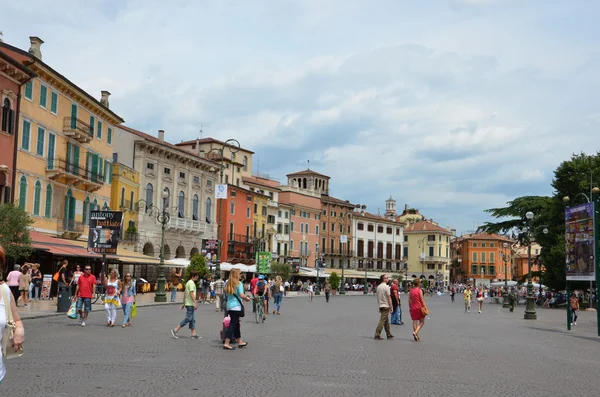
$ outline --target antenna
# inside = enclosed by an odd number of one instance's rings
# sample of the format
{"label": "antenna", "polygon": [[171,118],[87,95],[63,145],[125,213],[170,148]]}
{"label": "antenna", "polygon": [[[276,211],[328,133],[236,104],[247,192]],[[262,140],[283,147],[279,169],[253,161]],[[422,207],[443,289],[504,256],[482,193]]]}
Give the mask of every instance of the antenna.
{"label": "antenna", "polygon": [[203,137],[203,127],[204,123],[202,121],[200,124],[200,131],[199,129],[200,139],[204,138]]}
{"label": "antenna", "polygon": [[260,171],[260,156],[257,156],[257,175]]}

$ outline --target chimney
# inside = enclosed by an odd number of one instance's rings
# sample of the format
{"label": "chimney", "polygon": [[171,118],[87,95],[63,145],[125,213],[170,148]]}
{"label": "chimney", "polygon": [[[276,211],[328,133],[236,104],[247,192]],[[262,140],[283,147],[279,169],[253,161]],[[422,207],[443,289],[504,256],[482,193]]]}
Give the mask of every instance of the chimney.
{"label": "chimney", "polygon": [[100,99],[101,104],[107,108],[109,108],[109,96],[112,94],[104,89],[102,92],[101,90],[101,101]]}
{"label": "chimney", "polygon": [[44,42],[43,40],[42,40],[38,37],[34,36],[30,36],[30,43],[31,45],[28,52],[32,55],[41,60],[42,59],[41,46]]}
{"label": "chimney", "polygon": [[201,151],[199,139],[198,137],[196,140],[195,146],[196,144],[196,151],[197,155],[199,155],[200,156],[202,151]]}
{"label": "chimney", "polygon": [[164,130],[159,130],[158,133],[158,138],[160,141],[164,141],[164,134],[165,134]]}

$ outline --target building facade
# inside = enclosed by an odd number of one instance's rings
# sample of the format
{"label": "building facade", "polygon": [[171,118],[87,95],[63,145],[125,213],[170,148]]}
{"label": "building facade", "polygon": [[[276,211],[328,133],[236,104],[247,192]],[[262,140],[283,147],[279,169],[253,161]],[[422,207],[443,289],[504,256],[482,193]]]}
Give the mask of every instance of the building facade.
{"label": "building facade", "polygon": [[110,205],[111,211],[123,211],[123,228],[120,243],[135,246],[138,240],[138,211],[139,191],[140,187],[139,180],[139,172],[123,164],[117,163],[113,163],[113,179]]}
{"label": "building facade", "polygon": [[122,125],[117,131],[117,137],[119,144],[115,149],[115,161],[139,172],[139,198],[143,201],[137,209],[137,224],[127,224],[137,229],[136,251],[155,257],[160,256],[161,238],[161,224],[159,214],[164,210],[168,217],[165,227],[164,259],[179,258],[189,258],[201,251],[202,239],[215,239],[217,235],[214,190],[217,179],[216,163],[184,150],[165,141],[164,131],[160,129],[156,137]]}
{"label": "building facade", "polygon": [[279,181],[272,179],[267,175],[263,174],[256,174],[251,177],[243,176],[243,185],[251,191],[255,191],[268,198],[259,200],[259,204],[262,212],[262,206],[266,205],[266,218],[262,217],[255,217],[255,222],[257,222],[255,229],[262,230],[262,227],[259,226],[260,222],[264,221],[266,226],[263,233],[266,240],[266,251],[270,252],[273,260],[278,260],[279,255],[276,249],[277,245],[277,238],[282,236],[282,228],[278,227],[280,215],[279,200]]}
{"label": "building facade", "polygon": [[321,241],[319,253],[320,257],[324,260],[329,268],[351,268],[352,261],[354,251],[353,246],[354,242],[353,213],[355,206],[348,201],[341,200],[330,196],[326,194],[322,194],[321,199],[322,212],[321,217],[321,227],[320,231]]}
{"label": "building facade", "polygon": [[38,75],[21,87],[22,100],[20,104],[16,182],[17,191],[14,201],[32,215],[34,230],[74,239],[86,234],[90,209],[109,208],[112,178],[112,158],[115,126],[122,123],[123,119],[109,109],[109,93],[103,90],[101,100],[96,99],[42,61],[41,46],[44,42],[36,37],[30,37],[31,46],[28,52],[0,42],[0,50],[20,62],[25,63]]}
{"label": "building facade", "polygon": [[443,286],[447,286],[449,282],[451,254],[450,250],[451,246],[450,239],[453,233],[451,229],[442,227],[431,220],[421,220],[404,227],[404,242],[405,246],[404,251],[408,263],[407,274],[409,279],[419,278],[428,280],[428,283]]}
{"label": "building facade", "polygon": [[0,50],[0,154],[0,204],[13,202],[14,189],[16,174],[16,145],[18,141],[19,112],[21,96],[21,87],[37,75],[33,71]]}

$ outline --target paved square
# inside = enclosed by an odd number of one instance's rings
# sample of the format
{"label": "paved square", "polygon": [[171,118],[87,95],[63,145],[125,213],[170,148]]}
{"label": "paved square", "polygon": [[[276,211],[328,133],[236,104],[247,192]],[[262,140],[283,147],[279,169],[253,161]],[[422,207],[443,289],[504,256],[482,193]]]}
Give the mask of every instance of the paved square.
{"label": "paved square", "polygon": [[[242,324],[242,334],[249,348],[223,351],[218,336],[222,314],[214,312],[214,306],[200,305],[197,318],[200,340],[191,340],[187,328],[181,331],[179,340],[172,339],[168,331],[184,317],[178,306],[140,307],[132,328],[106,328],[104,311],[93,311],[85,329],[65,316],[26,320],[26,355],[7,362],[8,372],[0,388],[2,395],[11,396],[240,396],[244,395],[319,396],[376,396],[399,395],[426,396],[506,396],[595,395],[600,389],[600,338],[596,337],[595,313],[581,313],[580,321],[570,334],[560,328],[565,311],[539,309],[539,321],[524,321],[522,305],[512,314],[496,305],[485,304],[483,313],[464,314],[461,300],[451,303],[448,296],[429,298],[429,304],[432,314],[422,332],[423,343],[414,343],[407,309],[403,319],[407,325],[392,327],[396,340],[374,341],[373,337],[378,315],[375,296],[334,296],[328,305],[322,297],[316,297],[311,304],[306,297],[284,299],[281,316],[269,316],[265,324],[257,325],[251,321],[251,305]],[[403,304],[408,298],[402,294]]]}

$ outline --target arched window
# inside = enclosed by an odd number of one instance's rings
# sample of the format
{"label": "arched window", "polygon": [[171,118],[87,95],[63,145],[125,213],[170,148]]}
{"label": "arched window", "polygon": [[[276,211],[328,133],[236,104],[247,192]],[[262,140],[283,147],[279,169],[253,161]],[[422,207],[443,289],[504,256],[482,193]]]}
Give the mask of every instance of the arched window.
{"label": "arched window", "polygon": [[27,186],[27,180],[25,176],[22,176],[20,180],[19,197],[19,207],[21,207],[24,211],[26,208]]}
{"label": "arched window", "polygon": [[133,211],[134,199],[134,193],[133,189],[130,193],[130,197],[129,210],[132,211]]}
{"label": "arched window", "polygon": [[180,191],[178,198],[178,217],[180,218],[184,218],[185,216],[185,195],[183,191]]}
{"label": "arched window", "polygon": [[46,189],[45,206],[45,217],[49,219],[53,216],[51,216],[52,204],[52,198],[53,192],[52,185],[48,184]]}
{"label": "arched window", "polygon": [[153,205],[153,188],[152,184],[148,183],[146,187],[146,193],[145,197],[146,205],[146,209]]}
{"label": "arched window", "polygon": [[107,201],[104,201],[104,203],[102,209],[104,211],[108,211],[110,209],[108,204]]}
{"label": "arched window", "polygon": [[247,171],[248,161],[247,156],[244,156],[243,159],[243,170],[246,171]]}
{"label": "arched window", "polygon": [[170,190],[168,188],[164,188],[164,190],[163,191],[167,193],[163,203],[165,208],[168,208],[170,205]]}
{"label": "arched window", "polygon": [[206,206],[205,211],[206,217],[205,215],[206,221],[206,222],[210,224],[211,222],[212,214],[211,216],[212,208],[212,203],[210,198],[207,198],[206,201]]}
{"label": "arched window", "polygon": [[1,117],[1,130],[8,133],[12,135],[14,131],[13,129],[14,123],[14,112],[12,109],[10,100],[6,97],[3,102]]}
{"label": "arched window", "polygon": [[199,200],[198,195],[194,195],[193,199],[192,214],[192,219],[196,221],[199,220],[198,212],[199,208]]}
{"label": "arched window", "polygon": [[86,197],[86,198],[83,204],[83,224],[86,225],[87,225],[89,221],[90,201],[89,197]]}
{"label": "arched window", "polygon": [[33,214],[37,216],[39,216],[40,212],[41,200],[41,183],[42,182],[38,181],[35,183],[34,198],[34,203]]}
{"label": "arched window", "polygon": [[98,204],[97,199],[94,199],[91,210],[95,211],[100,209]]}
{"label": "arched window", "polygon": [[121,190],[121,201],[120,208],[124,208],[125,206],[125,189],[124,186]]}

